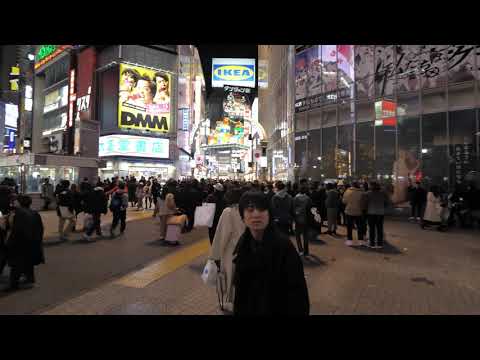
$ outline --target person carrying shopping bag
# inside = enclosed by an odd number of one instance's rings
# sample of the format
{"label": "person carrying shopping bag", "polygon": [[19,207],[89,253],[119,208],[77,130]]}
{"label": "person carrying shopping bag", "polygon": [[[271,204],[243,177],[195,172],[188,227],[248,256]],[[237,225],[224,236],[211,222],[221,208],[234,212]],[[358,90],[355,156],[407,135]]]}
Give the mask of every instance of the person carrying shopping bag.
{"label": "person carrying shopping bag", "polygon": [[225,196],[226,202],[230,205],[224,209],[219,219],[216,231],[213,240],[209,258],[215,262],[217,266],[218,279],[219,283],[216,291],[221,293],[218,298],[223,298],[223,304],[221,304],[225,311],[229,312],[233,311],[234,293],[232,286],[234,269],[233,264],[233,254],[239,240],[245,229],[245,225],[240,215],[238,205],[243,192],[240,188],[229,190]]}

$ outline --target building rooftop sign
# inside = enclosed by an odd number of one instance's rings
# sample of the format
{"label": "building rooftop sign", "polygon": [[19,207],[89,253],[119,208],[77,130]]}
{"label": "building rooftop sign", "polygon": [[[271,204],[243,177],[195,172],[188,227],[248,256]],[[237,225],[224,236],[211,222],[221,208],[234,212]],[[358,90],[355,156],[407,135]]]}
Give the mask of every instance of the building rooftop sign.
{"label": "building rooftop sign", "polygon": [[41,45],[35,57],[35,69],[37,69],[49,62],[58,56],[67,49],[72,47],[72,45]]}

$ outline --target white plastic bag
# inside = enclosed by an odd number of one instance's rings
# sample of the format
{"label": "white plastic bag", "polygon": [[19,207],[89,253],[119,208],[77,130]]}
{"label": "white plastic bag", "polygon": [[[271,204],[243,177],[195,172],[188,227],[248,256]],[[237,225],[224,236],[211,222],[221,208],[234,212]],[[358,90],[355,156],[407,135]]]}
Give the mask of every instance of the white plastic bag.
{"label": "white plastic bag", "polygon": [[212,260],[208,260],[204,268],[203,272],[201,276],[202,279],[206,285],[214,286],[215,287],[217,283],[217,267],[214,261]]}
{"label": "white plastic bag", "polygon": [[199,227],[203,226],[212,227],[215,214],[216,204],[212,203],[205,203],[201,205],[203,206],[196,207],[194,221],[194,227]]}

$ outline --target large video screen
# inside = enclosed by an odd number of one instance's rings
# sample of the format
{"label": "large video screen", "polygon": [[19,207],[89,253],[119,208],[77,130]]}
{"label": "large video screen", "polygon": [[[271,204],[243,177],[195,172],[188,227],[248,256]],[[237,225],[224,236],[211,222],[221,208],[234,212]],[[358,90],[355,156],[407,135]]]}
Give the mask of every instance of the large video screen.
{"label": "large video screen", "polygon": [[223,58],[212,58],[212,87],[222,87],[226,85],[247,87],[256,88],[255,59],[245,59]]}
{"label": "large video screen", "polygon": [[171,131],[171,74],[162,71],[158,71],[143,67],[126,64],[120,64],[119,98],[118,111],[118,124],[119,128],[123,128],[154,131],[166,133]]}

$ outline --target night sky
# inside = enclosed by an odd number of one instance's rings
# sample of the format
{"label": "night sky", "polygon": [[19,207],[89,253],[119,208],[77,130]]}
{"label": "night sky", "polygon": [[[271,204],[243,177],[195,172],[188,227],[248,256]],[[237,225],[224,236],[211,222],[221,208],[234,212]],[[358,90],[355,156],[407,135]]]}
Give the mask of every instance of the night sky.
{"label": "night sky", "polygon": [[196,44],[202,62],[202,66],[205,78],[207,97],[211,94],[211,71],[212,67],[211,58],[254,58],[258,60],[258,51],[257,44]]}

